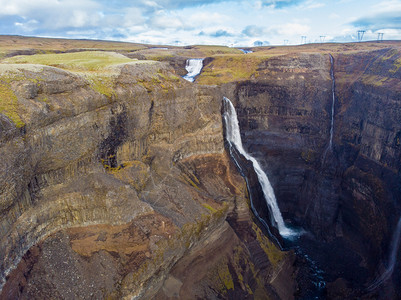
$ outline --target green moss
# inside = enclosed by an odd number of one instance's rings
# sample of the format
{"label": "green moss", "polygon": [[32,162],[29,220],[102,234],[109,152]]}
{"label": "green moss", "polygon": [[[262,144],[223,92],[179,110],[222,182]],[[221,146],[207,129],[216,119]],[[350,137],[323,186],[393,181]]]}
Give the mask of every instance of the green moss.
{"label": "green moss", "polygon": [[9,82],[7,82],[8,80],[4,81],[3,77],[1,80],[0,78],[0,112],[12,120],[13,123],[19,128],[24,126],[25,125],[23,121],[21,119],[18,113],[19,108],[17,96],[14,93],[10,86]]}
{"label": "green moss", "polygon": [[202,206],[208,209],[210,212],[215,213],[217,212],[217,210],[209,205],[205,203],[203,203]]}
{"label": "green moss", "polygon": [[41,102],[49,103],[49,99],[47,97],[43,96],[42,96],[37,99],[37,100]]}
{"label": "green moss", "polygon": [[228,266],[226,262],[224,262],[219,265],[217,270],[219,279],[223,284],[225,289],[228,290],[233,290],[234,288],[234,284],[232,276],[229,270]]}
{"label": "green moss", "polygon": [[252,226],[253,231],[256,233],[256,236],[260,246],[266,254],[270,262],[273,266],[273,267],[277,267],[278,263],[284,259],[285,254],[272,243],[263,233],[258,226],[254,223]]}
{"label": "green moss", "polygon": [[114,96],[115,96],[114,81],[112,77],[108,76],[97,76],[93,74],[89,74],[91,75],[86,75],[86,77],[89,82],[92,89],[106,96],[110,99]]}

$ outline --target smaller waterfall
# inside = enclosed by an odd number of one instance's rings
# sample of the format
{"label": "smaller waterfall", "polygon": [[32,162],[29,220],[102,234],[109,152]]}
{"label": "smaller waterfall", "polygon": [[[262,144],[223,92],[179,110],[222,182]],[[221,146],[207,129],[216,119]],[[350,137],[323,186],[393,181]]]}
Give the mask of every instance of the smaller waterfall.
{"label": "smaller waterfall", "polygon": [[331,66],[330,70],[330,74],[332,82],[332,97],[331,116],[331,120],[330,135],[329,144],[325,150],[323,158],[323,162],[325,161],[326,155],[328,151],[328,150],[332,150],[333,137],[334,131],[334,123],[335,103],[335,86],[334,67],[334,59],[332,55],[330,54],[329,53]]}
{"label": "smaller waterfall", "polygon": [[192,82],[194,82],[197,75],[198,76],[199,75],[203,67],[203,58],[198,58],[196,59],[188,59],[186,62],[186,69],[188,73],[184,76],[182,77],[186,80]]}
{"label": "smaller waterfall", "polygon": [[252,162],[254,169],[256,173],[264,194],[265,200],[267,204],[271,211],[271,218],[279,232],[281,236],[287,237],[295,234],[294,232],[285,225],[275,197],[273,189],[269,181],[267,176],[255,158],[254,158],[245,151],[243,147],[241,138],[237,115],[234,106],[228,98],[224,97],[223,99],[225,107],[223,117],[225,123],[226,131],[226,137],[227,141],[233,145],[237,150],[241,154],[247,159]]}
{"label": "smaller waterfall", "polygon": [[238,48],[238,50],[242,51],[244,54],[254,53],[253,52],[252,50]]}
{"label": "smaller waterfall", "polygon": [[398,250],[400,245],[401,233],[401,218],[400,218],[397,224],[397,226],[392,238],[390,255],[388,265],[386,269],[379,278],[378,278],[369,286],[368,291],[372,291],[376,290],[379,286],[390,278],[394,270],[394,269],[396,262]]}

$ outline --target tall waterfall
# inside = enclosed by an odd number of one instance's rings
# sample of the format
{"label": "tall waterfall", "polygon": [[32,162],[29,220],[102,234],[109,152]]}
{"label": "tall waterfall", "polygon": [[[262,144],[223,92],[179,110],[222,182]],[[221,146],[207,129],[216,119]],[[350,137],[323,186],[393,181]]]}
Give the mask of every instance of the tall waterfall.
{"label": "tall waterfall", "polygon": [[323,158],[323,162],[325,161],[326,155],[328,151],[328,150],[332,150],[332,146],[334,130],[334,123],[335,103],[335,86],[334,67],[334,59],[332,55],[330,54],[329,53],[331,66],[330,70],[330,74],[332,82],[332,97],[331,116],[331,120],[330,135],[329,144],[325,150]]}
{"label": "tall waterfall", "polygon": [[186,69],[188,73],[184,76],[182,77],[188,81],[193,82],[194,82],[195,78],[195,77],[199,75],[203,67],[203,58],[199,58],[195,59],[188,59],[186,62]]}
{"label": "tall waterfall", "polygon": [[284,222],[275,197],[273,189],[269,181],[267,176],[255,158],[254,158],[245,151],[243,147],[241,138],[237,115],[234,106],[228,98],[224,97],[223,99],[225,107],[223,114],[223,118],[225,123],[226,133],[226,137],[227,141],[236,148],[238,152],[244,156],[247,159],[252,162],[255,171],[263,191],[263,194],[267,204],[270,209],[271,213],[271,218],[279,232],[281,236],[287,237],[293,235],[294,233],[291,229],[287,228]]}
{"label": "tall waterfall", "polygon": [[392,241],[390,247],[391,250],[390,253],[388,265],[386,269],[381,275],[381,276],[374,281],[369,287],[368,290],[373,291],[378,288],[381,284],[389,279],[393,273],[397,258],[398,250],[400,245],[401,233],[401,218],[400,218],[397,224],[396,230],[393,234]]}

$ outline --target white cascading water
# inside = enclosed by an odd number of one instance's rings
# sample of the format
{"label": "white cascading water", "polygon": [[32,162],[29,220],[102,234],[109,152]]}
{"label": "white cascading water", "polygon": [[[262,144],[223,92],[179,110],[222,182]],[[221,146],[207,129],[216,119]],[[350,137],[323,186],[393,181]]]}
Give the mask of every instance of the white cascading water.
{"label": "white cascading water", "polygon": [[186,62],[186,69],[188,73],[184,76],[182,77],[186,80],[192,82],[194,82],[197,75],[198,76],[199,75],[203,67],[203,58],[198,58],[196,59],[188,59]]}
{"label": "white cascading water", "polygon": [[391,249],[388,265],[386,269],[381,275],[381,276],[374,281],[369,287],[368,290],[372,291],[376,289],[381,286],[382,283],[388,280],[391,276],[394,270],[395,265],[397,260],[397,256],[400,243],[401,235],[401,217],[398,222],[397,226],[392,238]]}
{"label": "white cascading water", "polygon": [[231,143],[238,151],[242,155],[253,163],[253,166],[263,191],[264,196],[267,204],[271,210],[272,216],[271,216],[281,236],[288,237],[295,234],[292,230],[285,226],[282,216],[277,203],[273,189],[269,181],[267,176],[261,167],[257,160],[247,153],[244,149],[242,143],[237,115],[234,106],[228,98],[224,97],[227,108],[224,112],[223,116],[226,126],[226,137],[227,141]]}
{"label": "white cascading water", "polygon": [[241,49],[239,48],[237,49],[241,51],[245,54],[253,53],[253,51],[251,50],[245,49]]}
{"label": "white cascading water", "polygon": [[335,86],[334,67],[334,60],[332,55],[330,54],[329,53],[331,66],[330,73],[330,74],[332,82],[332,99],[331,116],[331,120],[330,135],[329,144],[326,149],[324,153],[323,160],[324,163],[326,156],[328,150],[332,150],[332,146],[334,130],[334,122],[335,102]]}

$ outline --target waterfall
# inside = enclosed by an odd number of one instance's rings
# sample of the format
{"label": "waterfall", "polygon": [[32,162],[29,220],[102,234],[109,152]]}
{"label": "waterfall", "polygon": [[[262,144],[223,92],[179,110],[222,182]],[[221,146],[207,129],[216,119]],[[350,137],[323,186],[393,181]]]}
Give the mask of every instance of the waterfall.
{"label": "waterfall", "polygon": [[223,117],[225,125],[227,141],[241,154],[248,160],[252,162],[255,171],[262,189],[265,200],[270,209],[271,219],[281,236],[286,237],[294,235],[294,232],[285,225],[275,197],[273,189],[269,181],[267,176],[255,158],[254,158],[245,151],[243,147],[241,138],[237,115],[234,106],[228,98],[224,97],[223,99],[224,107]]}
{"label": "waterfall", "polygon": [[252,50],[238,48],[238,50],[242,51],[244,54],[254,53],[253,52]]}
{"label": "waterfall", "polygon": [[186,69],[188,73],[184,76],[182,77],[188,81],[193,82],[195,81],[195,77],[199,75],[203,67],[203,58],[198,58],[196,59],[188,59],[186,62]]}
{"label": "waterfall", "polygon": [[373,291],[378,288],[381,284],[389,279],[393,273],[396,262],[398,250],[399,248],[401,236],[401,216],[398,222],[396,229],[393,235],[392,240],[390,247],[390,253],[388,265],[386,269],[381,275],[381,276],[374,281],[368,288],[369,291]]}
{"label": "waterfall", "polygon": [[330,74],[332,82],[332,97],[331,116],[331,120],[330,135],[329,144],[325,150],[323,158],[323,162],[325,161],[326,155],[328,151],[328,150],[332,150],[332,146],[334,130],[334,123],[335,103],[335,86],[334,67],[334,59],[332,55],[330,54],[329,53],[331,66],[330,70]]}

